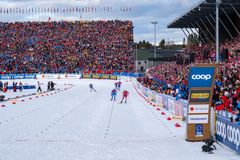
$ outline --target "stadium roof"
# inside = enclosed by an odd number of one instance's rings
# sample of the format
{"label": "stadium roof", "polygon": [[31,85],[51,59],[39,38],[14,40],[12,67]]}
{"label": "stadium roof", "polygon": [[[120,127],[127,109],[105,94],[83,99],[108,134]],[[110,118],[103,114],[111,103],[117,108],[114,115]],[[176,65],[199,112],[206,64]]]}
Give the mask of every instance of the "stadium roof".
{"label": "stadium roof", "polygon": [[[182,15],[171,22],[169,23],[167,27],[170,28],[198,28],[198,23],[194,23],[197,21],[201,21],[201,23],[208,23],[209,19],[210,20],[212,21],[215,16],[216,6],[216,0],[203,0],[194,6],[189,10]],[[220,7],[220,11],[223,11],[222,13],[220,12],[220,14],[224,14],[224,11],[227,13],[231,13],[236,11],[232,8],[234,7],[237,11],[238,10],[240,9],[240,0],[221,0]]]}

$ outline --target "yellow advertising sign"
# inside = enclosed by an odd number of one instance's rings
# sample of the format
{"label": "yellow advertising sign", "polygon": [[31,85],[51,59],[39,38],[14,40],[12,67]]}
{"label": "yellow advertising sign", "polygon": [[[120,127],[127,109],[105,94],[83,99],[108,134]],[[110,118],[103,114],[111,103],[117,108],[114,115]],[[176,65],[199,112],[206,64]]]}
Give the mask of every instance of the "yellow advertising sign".
{"label": "yellow advertising sign", "polygon": [[117,76],[110,76],[110,79],[117,80]]}
{"label": "yellow advertising sign", "polygon": [[206,99],[204,98],[209,98],[210,94],[208,93],[192,93],[191,96],[191,98],[196,99],[194,98]]}
{"label": "yellow advertising sign", "polygon": [[95,74],[91,76],[93,77],[91,78],[95,79],[99,79],[101,77],[99,75]]}

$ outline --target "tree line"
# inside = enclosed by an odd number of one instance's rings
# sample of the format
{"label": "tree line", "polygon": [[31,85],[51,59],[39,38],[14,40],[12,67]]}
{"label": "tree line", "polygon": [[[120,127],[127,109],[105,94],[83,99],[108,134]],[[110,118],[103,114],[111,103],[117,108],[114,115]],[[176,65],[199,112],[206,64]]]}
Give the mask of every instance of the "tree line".
{"label": "tree line", "polygon": [[[185,38],[183,38],[183,43],[181,44],[175,44],[175,42],[173,41],[167,41],[167,43],[165,39],[163,39],[158,43],[156,47],[160,49],[179,49],[187,47],[192,47],[190,46],[198,45],[200,44],[199,37],[195,32],[194,34],[190,34],[187,38],[187,43]],[[155,46],[153,44],[148,41],[143,40],[143,41],[138,42],[140,43],[135,43],[135,47],[136,45],[138,49],[151,49]]]}

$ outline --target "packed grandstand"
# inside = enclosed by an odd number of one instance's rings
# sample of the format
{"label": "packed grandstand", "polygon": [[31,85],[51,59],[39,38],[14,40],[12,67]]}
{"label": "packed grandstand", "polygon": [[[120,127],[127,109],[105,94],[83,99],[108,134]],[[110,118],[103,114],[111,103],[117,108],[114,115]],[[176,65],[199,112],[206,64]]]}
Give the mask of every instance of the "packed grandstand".
{"label": "packed grandstand", "polygon": [[66,21],[54,22],[26,22],[4,23],[0,23],[0,64],[1,72],[6,73],[80,73],[106,73],[134,71],[133,42],[133,26],[131,21],[124,21],[117,20],[113,21],[76,21],[70,22]]}

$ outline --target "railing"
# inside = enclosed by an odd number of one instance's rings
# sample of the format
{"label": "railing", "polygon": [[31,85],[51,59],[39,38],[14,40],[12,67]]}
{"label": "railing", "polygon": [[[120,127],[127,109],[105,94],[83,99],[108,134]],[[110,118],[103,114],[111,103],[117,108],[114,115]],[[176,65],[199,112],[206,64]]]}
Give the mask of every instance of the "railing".
{"label": "railing", "polygon": [[6,74],[0,75],[0,80],[5,80],[22,79],[45,79],[67,79],[65,78],[72,79],[70,78],[75,79],[87,78],[91,78],[100,79],[98,78],[107,79],[116,79],[120,76],[131,77],[141,77],[145,75],[141,73],[130,73],[124,72],[118,73],[120,72],[115,72],[112,74],[62,74],[41,74]]}
{"label": "railing", "polygon": [[171,96],[165,95],[149,89],[150,88],[145,87],[138,82],[137,83],[137,88],[140,93],[153,102],[157,105],[166,109],[173,114],[177,116],[179,116],[183,118],[183,120],[186,120],[187,116],[188,101],[183,99],[177,100],[176,99],[176,98]]}

